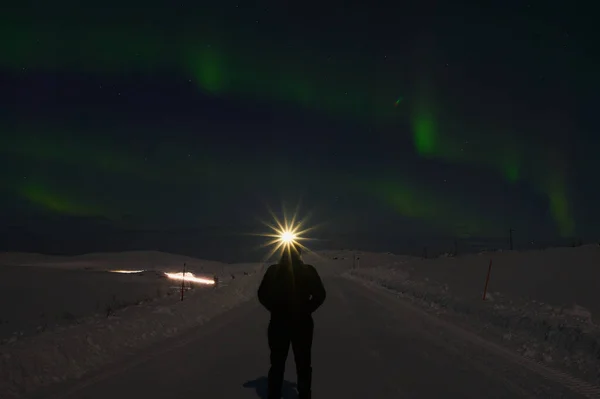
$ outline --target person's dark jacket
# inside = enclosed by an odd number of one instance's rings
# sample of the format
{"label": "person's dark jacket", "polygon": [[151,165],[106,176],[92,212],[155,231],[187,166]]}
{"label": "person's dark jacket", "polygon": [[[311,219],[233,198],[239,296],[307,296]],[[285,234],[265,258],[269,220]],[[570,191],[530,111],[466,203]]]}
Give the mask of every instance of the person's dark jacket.
{"label": "person's dark jacket", "polygon": [[270,312],[272,318],[300,318],[309,316],[325,302],[326,292],[320,277],[313,265],[303,263],[300,259],[293,262],[288,262],[271,265],[267,270],[260,285],[258,292],[258,298],[261,304]]}

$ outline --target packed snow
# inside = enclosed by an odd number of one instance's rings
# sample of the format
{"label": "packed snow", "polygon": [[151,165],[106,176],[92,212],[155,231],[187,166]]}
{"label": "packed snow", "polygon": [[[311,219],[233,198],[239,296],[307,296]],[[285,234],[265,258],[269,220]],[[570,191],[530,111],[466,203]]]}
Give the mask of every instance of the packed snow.
{"label": "packed snow", "polygon": [[[313,397],[340,398],[435,398],[441,397],[472,398],[522,398],[567,399],[600,397],[600,388],[540,364],[457,326],[452,322],[428,313],[385,289],[335,275],[338,271],[348,267],[343,262],[321,258],[309,261],[319,270],[328,293],[326,303],[314,315],[315,327],[313,353]],[[266,335],[269,318],[268,313],[255,298],[197,327],[154,346],[136,351],[126,358],[74,380],[36,392],[35,398],[101,399],[131,396],[150,399],[198,397],[239,399],[266,398],[269,357]],[[290,353],[286,370],[284,399],[297,398],[293,360]],[[157,312],[170,314],[172,307],[160,307]]]}
{"label": "packed snow", "polygon": [[[0,350],[0,392],[3,398],[17,397],[51,384],[79,377],[120,357],[123,353],[141,349],[200,325],[218,314],[253,299],[265,265],[257,263],[227,264],[156,252],[129,252],[113,254],[94,254],[72,257],[58,257],[30,254],[0,254],[0,287],[2,319],[7,321],[0,328],[4,335]],[[371,253],[351,250],[323,251],[306,255],[306,261],[318,265],[321,275],[328,280],[338,274],[367,286],[380,287],[440,318],[512,349],[523,357],[566,372],[595,384],[600,384],[600,293],[596,288],[600,275],[600,246],[591,245],[574,248],[560,248],[522,252],[491,252],[462,256],[445,256],[429,259],[386,253]],[[219,284],[215,286],[199,285],[185,291],[185,301],[179,299],[180,282],[165,279],[164,272],[179,273],[183,264],[197,276],[218,276]],[[490,261],[492,265],[486,301],[482,297]],[[41,324],[41,313],[56,315],[53,323]],[[110,269],[138,271],[132,274],[109,273]]]}
{"label": "packed snow", "polygon": [[[487,252],[463,256],[444,256],[434,259],[427,259],[389,254],[364,253],[353,251],[341,251],[327,254],[332,258],[352,269],[344,273],[347,277],[384,287],[442,317],[451,319],[455,322],[514,349],[524,356],[557,367],[595,383],[600,383],[600,291],[597,286],[600,279],[600,245],[589,245],[575,248],[556,248],[532,251]],[[486,300],[483,300],[483,292],[491,260],[492,264]]]}
{"label": "packed snow", "polygon": [[[111,254],[93,254],[71,257],[60,257],[32,254],[0,254],[0,339],[0,392],[15,395],[52,383],[79,376],[119,356],[124,350],[140,348],[199,324],[224,311],[244,302],[254,296],[262,263],[227,264],[156,252],[130,252]],[[165,272],[181,272],[184,261],[188,272],[212,279],[216,276],[220,282],[216,286],[185,283],[184,302],[180,301],[181,281],[166,279]],[[109,272],[116,270],[131,270],[139,273],[126,274]]]}

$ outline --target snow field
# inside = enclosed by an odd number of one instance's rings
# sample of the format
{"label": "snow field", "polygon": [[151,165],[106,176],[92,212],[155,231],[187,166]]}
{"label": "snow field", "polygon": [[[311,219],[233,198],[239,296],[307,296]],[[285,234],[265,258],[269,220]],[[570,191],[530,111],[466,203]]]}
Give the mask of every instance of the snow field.
{"label": "snow field", "polygon": [[[360,259],[358,267],[348,270],[344,275],[364,282],[382,286],[442,317],[449,317],[458,323],[514,349],[524,356],[556,367],[595,383],[600,383],[600,292],[597,288],[600,281],[600,247],[596,245],[574,248],[560,248],[523,252],[490,252],[458,257],[442,257],[435,259],[424,259],[388,254],[356,253]],[[490,259],[492,266],[486,300],[481,300]],[[355,253],[350,251],[336,256],[351,259]]]}

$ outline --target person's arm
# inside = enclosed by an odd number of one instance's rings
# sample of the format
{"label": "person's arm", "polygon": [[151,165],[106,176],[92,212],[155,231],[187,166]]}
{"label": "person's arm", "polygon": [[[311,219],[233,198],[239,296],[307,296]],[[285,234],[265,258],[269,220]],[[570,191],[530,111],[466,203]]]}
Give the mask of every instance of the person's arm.
{"label": "person's arm", "polygon": [[267,270],[262,280],[258,290],[258,297],[259,301],[268,311],[272,312],[274,306],[272,293],[274,272],[275,269],[274,266],[270,266]]}
{"label": "person's arm", "polygon": [[324,302],[326,298],[326,292],[324,286],[320,277],[318,273],[314,267],[310,265],[311,287],[311,297],[309,301],[309,312],[312,313],[316,311]]}

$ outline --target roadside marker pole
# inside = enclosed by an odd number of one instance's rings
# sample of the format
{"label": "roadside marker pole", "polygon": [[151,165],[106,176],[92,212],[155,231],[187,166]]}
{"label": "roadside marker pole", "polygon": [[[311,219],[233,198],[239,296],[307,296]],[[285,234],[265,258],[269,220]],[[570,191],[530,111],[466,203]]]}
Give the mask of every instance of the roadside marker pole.
{"label": "roadside marker pole", "polygon": [[489,280],[491,272],[492,264],[492,259],[490,259],[487,276],[486,278],[483,295],[483,300],[486,300],[486,297]]}
{"label": "roadside marker pole", "polygon": [[185,285],[184,287],[185,282],[186,264],[185,262],[183,265],[183,270],[181,288],[181,301],[183,301],[184,297],[184,293]]}

